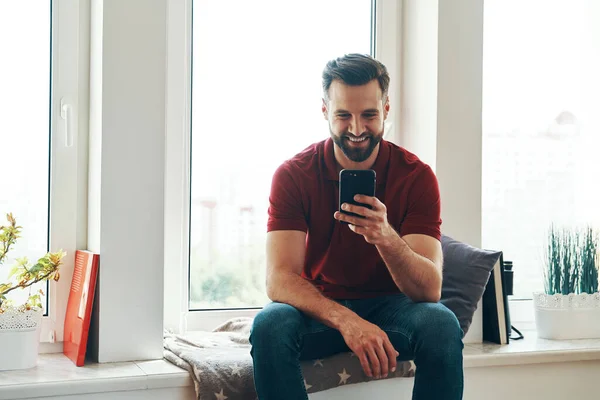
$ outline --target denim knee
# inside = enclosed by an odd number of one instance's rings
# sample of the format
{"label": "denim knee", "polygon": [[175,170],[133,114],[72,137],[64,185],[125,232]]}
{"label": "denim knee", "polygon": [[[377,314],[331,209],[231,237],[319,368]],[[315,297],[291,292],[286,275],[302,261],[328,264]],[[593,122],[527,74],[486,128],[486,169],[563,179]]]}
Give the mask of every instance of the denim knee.
{"label": "denim knee", "polygon": [[429,359],[434,359],[439,362],[444,362],[444,360],[452,360],[457,357],[462,355],[462,350],[464,346],[462,340],[463,332],[456,316],[453,312],[443,305],[439,303],[428,303],[422,313],[423,320],[419,327],[417,340],[420,342],[419,353],[423,356]]}
{"label": "denim knee", "polygon": [[300,331],[304,323],[303,316],[301,312],[294,307],[287,304],[279,303],[270,303],[261,310],[255,317],[252,326],[249,339],[253,347],[272,347],[290,346],[297,349],[300,335]]}

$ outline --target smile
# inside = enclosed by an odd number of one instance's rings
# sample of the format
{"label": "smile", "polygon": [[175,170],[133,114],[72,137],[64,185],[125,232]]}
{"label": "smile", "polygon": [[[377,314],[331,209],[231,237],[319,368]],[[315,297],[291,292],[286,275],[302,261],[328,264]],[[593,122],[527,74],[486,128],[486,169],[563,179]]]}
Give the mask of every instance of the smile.
{"label": "smile", "polygon": [[366,135],[365,137],[359,138],[358,139],[354,139],[350,137],[348,137],[349,140],[356,143],[365,141],[367,139]]}

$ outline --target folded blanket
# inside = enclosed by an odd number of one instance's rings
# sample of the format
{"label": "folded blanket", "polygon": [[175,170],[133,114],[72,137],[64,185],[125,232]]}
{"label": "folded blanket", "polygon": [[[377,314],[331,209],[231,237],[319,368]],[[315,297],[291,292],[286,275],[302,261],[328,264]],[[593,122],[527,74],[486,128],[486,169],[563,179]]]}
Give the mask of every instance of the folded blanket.
{"label": "folded blanket", "polygon": [[[171,362],[189,371],[193,377],[198,400],[252,400],[257,399],[253,379],[252,360],[250,354],[249,334],[252,322],[252,318],[233,318],[211,332],[191,332],[181,335],[165,333],[164,342],[164,357]],[[364,373],[358,359],[352,352],[339,354],[320,360],[303,361],[301,365],[308,393],[318,392],[343,385],[371,381]],[[396,372],[389,375],[387,379],[395,377],[413,377],[415,372],[414,364],[410,361],[398,363]]]}

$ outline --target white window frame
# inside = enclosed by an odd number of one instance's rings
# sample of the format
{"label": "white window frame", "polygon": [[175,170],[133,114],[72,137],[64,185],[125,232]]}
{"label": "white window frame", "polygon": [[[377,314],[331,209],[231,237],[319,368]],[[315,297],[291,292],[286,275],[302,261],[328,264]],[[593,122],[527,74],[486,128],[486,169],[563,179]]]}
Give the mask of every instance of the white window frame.
{"label": "white window frame", "polygon": [[[165,176],[165,294],[164,320],[165,328],[174,332],[181,332],[199,330],[211,330],[226,320],[236,317],[253,317],[260,309],[221,310],[217,311],[189,311],[188,298],[189,282],[188,265],[189,243],[190,155],[191,68],[192,0],[176,1],[170,0],[168,6],[167,113],[167,126]],[[389,117],[390,123],[387,127],[387,139],[396,143],[400,141],[399,124],[395,123],[395,117],[400,111],[400,64],[401,22],[402,18],[401,3],[396,0],[375,0],[375,56],[386,65],[391,76],[391,84],[389,94],[392,107]]]}
{"label": "white window frame", "polygon": [[[52,0],[52,73],[51,100],[50,185],[49,242],[51,251],[63,250],[67,253],[60,271],[61,279],[57,282],[51,281],[49,286],[48,301],[48,315],[42,318],[39,353],[62,352],[64,321],[73,271],[75,249],[86,249],[87,241],[87,167],[89,84],[89,20],[90,0]],[[61,118],[61,112],[66,115],[66,119]]]}

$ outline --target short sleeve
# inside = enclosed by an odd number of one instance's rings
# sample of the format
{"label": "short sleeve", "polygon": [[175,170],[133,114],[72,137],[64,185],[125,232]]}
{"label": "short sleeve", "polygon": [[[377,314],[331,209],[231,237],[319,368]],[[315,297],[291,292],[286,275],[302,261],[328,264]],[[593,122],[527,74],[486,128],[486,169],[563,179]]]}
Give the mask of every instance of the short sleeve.
{"label": "short sleeve", "polygon": [[440,192],[437,178],[431,168],[426,165],[424,169],[418,174],[409,192],[407,213],[401,226],[400,232],[400,236],[411,234],[423,234],[431,236],[439,240],[441,239],[441,207]]}
{"label": "short sleeve", "polygon": [[290,165],[286,162],[277,169],[273,176],[269,200],[267,232],[281,230],[295,230],[307,232],[308,228],[305,216],[300,189],[294,180]]}

